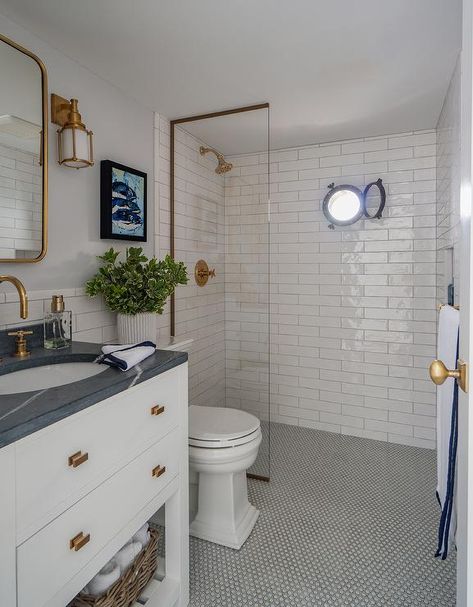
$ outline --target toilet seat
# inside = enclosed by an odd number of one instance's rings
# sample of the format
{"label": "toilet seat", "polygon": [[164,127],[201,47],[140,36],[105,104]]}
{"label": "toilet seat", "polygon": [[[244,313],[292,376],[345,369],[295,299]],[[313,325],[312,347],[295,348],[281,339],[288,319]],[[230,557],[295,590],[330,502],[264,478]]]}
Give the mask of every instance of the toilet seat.
{"label": "toilet seat", "polygon": [[236,447],[260,438],[260,420],[254,416],[244,411],[235,409],[219,407],[209,407],[190,405],[189,410],[189,446],[211,449],[218,449]]}

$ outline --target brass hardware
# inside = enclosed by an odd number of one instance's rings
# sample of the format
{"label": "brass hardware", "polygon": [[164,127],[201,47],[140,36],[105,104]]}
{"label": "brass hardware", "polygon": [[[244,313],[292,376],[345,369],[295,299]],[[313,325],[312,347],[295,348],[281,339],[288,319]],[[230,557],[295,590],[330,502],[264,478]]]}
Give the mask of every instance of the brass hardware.
{"label": "brass hardware", "polygon": [[65,308],[64,300],[63,295],[53,295],[51,301],[51,312],[57,313],[64,312]]}
{"label": "brass hardware", "polygon": [[163,474],[165,473],[167,467],[159,465],[152,469],[152,476],[156,478],[158,478]]}
{"label": "brass hardware", "polygon": [[8,282],[12,284],[16,287],[19,296],[20,304],[20,317],[25,320],[28,316],[28,300],[25,288],[21,281],[15,277],[10,275],[0,275],[0,283],[4,282]]}
{"label": "brass hardware", "polygon": [[452,307],[457,310],[460,310],[460,306],[456,304],[455,305],[445,304],[438,304],[437,306],[437,310],[440,311],[443,307],[448,306]]}
{"label": "brass hardware", "polygon": [[66,124],[71,108],[71,104],[69,100],[56,94],[52,93],[51,96],[51,122],[60,126],[64,126]]}
{"label": "brass hardware", "polygon": [[206,285],[208,281],[209,277],[215,277],[215,269],[210,269],[206,261],[204,260],[198,260],[195,266],[195,279],[198,286],[202,287]]}
{"label": "brass hardware", "polygon": [[87,461],[88,461],[89,457],[88,452],[82,453],[82,451],[79,451],[68,457],[68,465],[71,467],[76,468]]}
{"label": "brass hardware", "polygon": [[42,61],[33,53],[4,36],[0,33],[0,42],[3,42],[32,59],[38,65],[41,75],[41,80],[42,94],[41,98],[42,104],[42,128],[40,132],[40,158],[42,169],[42,217],[41,240],[42,238],[41,250],[36,258],[29,257],[0,259],[0,263],[36,263],[42,260],[45,256],[47,251],[48,221],[48,115],[48,85],[46,68]]}
{"label": "brass hardware", "polygon": [[199,150],[202,156],[210,152],[216,156],[218,164],[215,170],[215,173],[220,175],[230,171],[233,167],[233,165],[225,160],[223,155],[213,148],[201,146]]}
{"label": "brass hardware", "polygon": [[30,355],[30,351],[27,350],[27,342],[24,336],[33,334],[33,331],[27,331],[20,330],[8,333],[9,336],[16,336],[15,345],[16,343],[16,350],[12,356],[19,358],[23,358]]}
{"label": "brass hardware", "polygon": [[[78,100],[73,98],[69,101],[62,97],[53,93],[51,96],[51,121],[61,127],[57,132],[58,154],[58,164],[78,169],[94,165],[93,152],[93,132],[87,129],[78,110]],[[81,158],[79,155],[77,138],[79,133],[84,133],[87,138],[87,148],[88,158]],[[69,131],[72,138],[72,149],[64,151],[64,138]],[[64,158],[64,154],[70,152],[73,154]]]}
{"label": "brass hardware", "polygon": [[165,409],[164,405],[156,405],[151,408],[151,415],[156,416],[160,415],[161,414],[165,411]]}
{"label": "brass hardware", "polygon": [[90,540],[90,534],[85,534],[81,531],[80,533],[70,540],[69,545],[70,549],[75,551],[77,552],[78,551],[86,545]]}
{"label": "brass hardware", "polygon": [[449,370],[442,361],[436,359],[429,365],[429,373],[432,381],[437,385],[443,384],[447,378],[454,378],[457,382],[459,386],[464,392],[468,392],[468,368],[467,363],[459,359],[457,363],[457,369]]}

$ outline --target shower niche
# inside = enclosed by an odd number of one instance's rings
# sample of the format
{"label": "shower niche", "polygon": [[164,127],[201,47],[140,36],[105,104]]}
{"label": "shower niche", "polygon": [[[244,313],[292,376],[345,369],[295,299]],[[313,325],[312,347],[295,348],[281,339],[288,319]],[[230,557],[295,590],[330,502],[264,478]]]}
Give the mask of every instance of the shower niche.
{"label": "shower niche", "polygon": [[269,254],[270,238],[269,203],[269,103],[179,119],[171,121],[171,172],[170,195],[171,219],[171,254],[187,264],[190,280],[187,286],[177,291],[171,305],[171,334],[179,338],[191,338],[193,342],[189,352],[189,401],[191,405],[238,409],[252,414],[260,420],[263,437],[256,461],[248,471],[250,475],[267,480],[270,476],[269,301]]}

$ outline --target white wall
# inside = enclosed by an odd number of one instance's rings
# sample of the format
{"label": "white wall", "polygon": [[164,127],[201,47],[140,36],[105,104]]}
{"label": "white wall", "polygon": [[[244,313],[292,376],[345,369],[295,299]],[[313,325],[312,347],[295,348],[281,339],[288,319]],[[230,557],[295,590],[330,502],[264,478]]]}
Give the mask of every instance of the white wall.
{"label": "white wall", "polygon": [[[122,249],[133,243],[120,244],[116,241],[101,241],[99,236],[100,182],[100,159],[111,159],[148,173],[148,242],[143,245],[147,254],[154,254],[154,233],[153,122],[153,113],[119,91],[111,85],[6,18],[0,15],[1,33],[36,53],[46,66],[49,80],[49,93],[54,92],[68,98],[76,96],[79,100],[79,108],[86,125],[94,131],[95,167],[78,170],[62,167],[57,164],[55,133],[57,126],[49,124],[49,247],[46,258],[38,264],[0,264],[0,273],[12,273],[22,280],[28,290],[80,288],[97,267],[96,256],[112,245]],[[0,199],[9,197],[10,191],[5,191],[0,182]],[[11,287],[3,284],[0,288],[2,294]],[[139,91],[134,91],[135,98],[139,96]]]}

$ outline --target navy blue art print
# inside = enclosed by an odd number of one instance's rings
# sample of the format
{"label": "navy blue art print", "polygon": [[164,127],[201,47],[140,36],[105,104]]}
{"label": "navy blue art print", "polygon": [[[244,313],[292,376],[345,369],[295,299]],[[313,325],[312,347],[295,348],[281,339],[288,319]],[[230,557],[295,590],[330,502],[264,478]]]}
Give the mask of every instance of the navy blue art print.
{"label": "navy blue art print", "polygon": [[101,238],[146,241],[146,174],[122,165],[107,160],[101,162]]}

